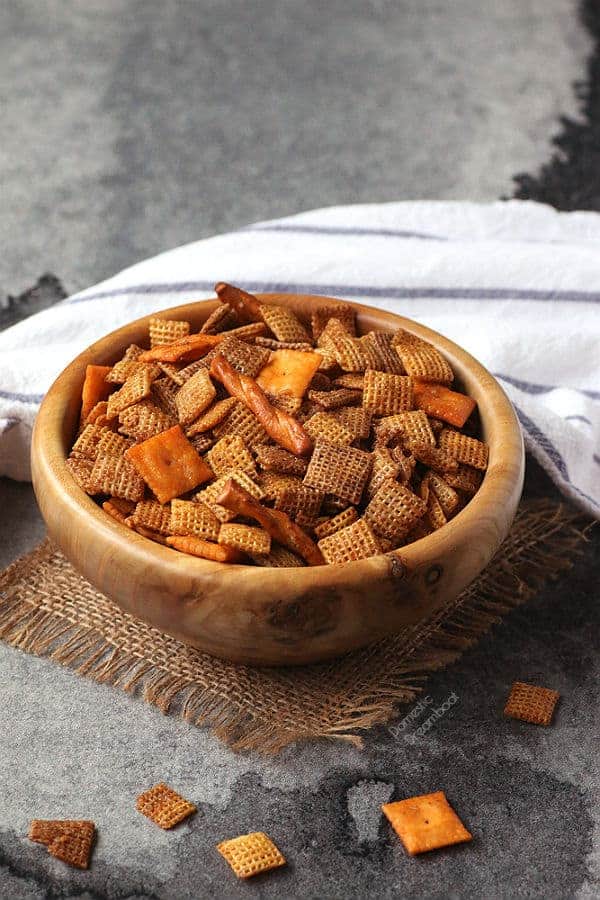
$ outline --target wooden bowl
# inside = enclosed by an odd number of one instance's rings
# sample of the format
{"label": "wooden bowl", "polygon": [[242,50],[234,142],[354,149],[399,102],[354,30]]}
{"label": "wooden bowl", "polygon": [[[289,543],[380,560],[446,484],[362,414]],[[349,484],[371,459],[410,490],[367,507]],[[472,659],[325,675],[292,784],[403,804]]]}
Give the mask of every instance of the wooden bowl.
{"label": "wooden bowl", "polygon": [[[524,469],[524,452],[519,424],[509,400],[493,376],[468,353],[430,329],[392,313],[354,303],[360,331],[406,329],[433,343],[449,360],[463,389],[478,402],[484,439],[489,443],[489,467],[479,491],[463,510],[441,530],[398,551],[341,565],[284,569],[219,564],[195,558],[148,540],[111,519],[73,480],[65,463],[78,423],[82,385],[87,364],[114,364],[129,344],[146,342],[148,317],[139,319],[99,340],[75,359],[56,380],[42,403],[33,434],[32,467],[34,489],[50,535],[76,569],[108,597],[135,616],[197,648],[233,661],[265,665],[294,665],[332,658],[414,624],[460,593],[486,566],[509,531],[521,493]],[[304,319],[325,300],[321,296],[262,294],[262,302],[288,305]],[[172,308],[159,315],[189,320],[196,330],[218,304],[214,299]],[[331,304],[343,301],[325,298]]]}

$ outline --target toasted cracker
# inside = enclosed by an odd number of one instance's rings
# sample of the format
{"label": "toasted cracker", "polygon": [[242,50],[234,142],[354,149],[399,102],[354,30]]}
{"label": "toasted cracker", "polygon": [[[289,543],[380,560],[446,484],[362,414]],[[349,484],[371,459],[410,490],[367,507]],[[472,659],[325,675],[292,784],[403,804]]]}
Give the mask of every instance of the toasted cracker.
{"label": "toasted cracker", "polygon": [[271,546],[271,537],[269,533],[260,527],[234,523],[222,523],[218,535],[218,543],[232,548],[244,553],[264,556],[270,552]]}
{"label": "toasted cracker", "polygon": [[406,487],[392,480],[388,479],[383,483],[366,508],[364,514],[364,518],[375,532],[395,542],[399,542],[414,526],[417,522],[426,512],[426,504]]}
{"label": "toasted cracker", "polygon": [[315,446],[303,483],[324,493],[333,494],[341,500],[345,500],[354,505],[359,503],[373,463],[371,454],[354,448],[334,444],[318,438]]}
{"label": "toasted cracker", "polygon": [[191,424],[186,431],[187,437],[193,437],[197,435],[211,430],[221,423],[227,416],[231,412],[237,401],[232,397],[228,397],[222,400],[218,400],[209,407],[196,419]]}
{"label": "toasted cracker", "polygon": [[304,423],[304,428],[313,440],[323,439],[333,444],[348,445],[352,443],[354,436],[350,430],[330,413],[322,412],[317,412]]}
{"label": "toasted cracker", "polygon": [[216,390],[207,370],[203,369],[194,374],[191,378],[184,383],[175,396],[179,422],[184,426],[189,425],[210,406],[216,396]]}
{"label": "toasted cracker", "polygon": [[200,457],[185,436],[180,426],[178,425],[130,448],[126,454],[126,459],[130,461],[161,503],[165,503],[196,487],[214,476],[212,471]]}
{"label": "toasted cracker", "polygon": [[222,475],[231,470],[237,469],[244,471],[252,476],[256,474],[256,464],[243,439],[237,435],[225,435],[216,442],[207,455],[207,461],[214,473],[218,476]]}
{"label": "toasted cracker", "polygon": [[264,471],[283,474],[289,474],[301,476],[305,474],[308,465],[308,461],[301,457],[295,455],[278,446],[261,444],[254,448],[259,466]]}
{"label": "toasted cracker", "polygon": [[376,537],[369,525],[364,518],[360,518],[351,524],[339,530],[327,537],[319,540],[318,545],[327,563],[334,564],[340,564],[351,561],[367,558],[381,553],[381,549]]}
{"label": "toasted cracker", "polygon": [[212,541],[217,541],[221,523],[214,513],[205,503],[197,501],[187,501],[174,498],[171,503],[169,519],[167,525],[167,533],[180,536],[193,535]]}
{"label": "toasted cracker", "polygon": [[303,397],[321,362],[321,358],[318,353],[286,349],[271,351],[267,361],[255,380],[266,394],[286,395],[298,398]]}
{"label": "toasted cracker", "polygon": [[488,460],[488,448],[487,444],[474,438],[450,429],[443,429],[438,440],[439,447],[461,463],[482,471],[487,468]]}
{"label": "toasted cracker", "polygon": [[313,337],[314,341],[318,339],[329,321],[333,318],[337,319],[343,325],[346,332],[352,336],[356,336],[356,318],[354,308],[348,304],[343,304],[339,304],[322,306],[314,310],[311,316],[311,324]]}
{"label": "toasted cracker", "polygon": [[400,838],[407,852],[412,855],[472,840],[472,834],[467,830],[450,805],[443,791],[413,797],[405,800],[384,804],[382,811]]}
{"label": "toasted cracker", "polygon": [[96,494],[106,494],[118,498],[139,502],[144,497],[145,489],[144,481],[136,469],[127,458],[123,457],[106,456],[97,458],[91,471],[89,478],[91,493]]}
{"label": "toasted cracker", "polygon": [[278,341],[289,342],[293,342],[312,343],[310,335],[293,311],[286,307],[275,305],[261,304],[260,313],[265,323]]}
{"label": "toasted cracker", "polygon": [[150,347],[152,348],[176,342],[190,333],[190,323],[186,321],[169,319],[154,316],[149,318],[149,331]]}
{"label": "toasted cracker", "polygon": [[136,809],[160,827],[166,830],[171,829],[197,811],[197,807],[164,783],[159,783],[137,797],[136,802]]}
{"label": "toasted cracker", "polygon": [[319,540],[323,539],[352,524],[358,520],[358,514],[354,506],[350,506],[333,517],[327,518],[315,526],[314,531],[315,535]]}
{"label": "toasted cracker", "polygon": [[144,441],[173,427],[177,424],[177,418],[165,412],[149,399],[145,399],[129,407],[119,414],[119,432],[137,441]]}
{"label": "toasted cracker", "polygon": [[300,527],[309,528],[316,523],[324,497],[323,493],[302,483],[293,487],[285,489],[275,501],[275,508],[287,513]]}
{"label": "toasted cracker", "polygon": [[151,392],[153,379],[150,371],[148,367],[144,367],[139,369],[129,377],[122,387],[110,396],[108,400],[107,415],[111,418],[117,415],[129,407],[149,396]]}
{"label": "toasted cracker", "polygon": [[388,416],[413,409],[414,403],[413,380],[408,376],[402,376],[369,369],[365,371],[362,403],[364,408],[379,416]]}
{"label": "toasted cracker", "polygon": [[559,692],[551,689],[517,681],[513,683],[504,711],[505,716],[540,725],[547,726],[551,723],[556,705],[560,696]]}
{"label": "toasted cracker", "polygon": [[88,820],[31,820],[29,835],[30,840],[46,845],[49,853],[64,862],[76,868],[88,869],[95,832],[95,823]]}
{"label": "toasted cracker", "polygon": [[277,847],[264,832],[255,832],[224,841],[217,845],[217,850],[226,860],[238,878],[245,879],[264,872],[286,865],[286,860]]}

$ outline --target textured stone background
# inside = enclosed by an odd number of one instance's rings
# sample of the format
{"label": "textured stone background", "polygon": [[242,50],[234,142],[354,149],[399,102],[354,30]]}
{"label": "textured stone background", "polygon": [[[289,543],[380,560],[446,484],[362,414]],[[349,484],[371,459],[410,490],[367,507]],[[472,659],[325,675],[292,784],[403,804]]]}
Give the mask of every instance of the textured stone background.
{"label": "textured stone background", "polygon": [[[247,222],[332,203],[424,197],[486,199],[512,194],[511,175],[529,170],[518,190],[562,206],[583,204],[596,194],[580,174],[593,172],[589,123],[569,125],[577,155],[562,146],[559,158],[536,177],[537,167],[549,158],[560,115],[578,115],[572,81],[584,77],[591,42],[571,0],[505,0],[484,6],[471,0],[360,0],[240,2],[155,0],[12,0],[0,9],[0,82],[7,93],[3,110],[0,295],[21,293],[45,270],[58,273],[69,293],[159,250]],[[136,700],[0,644],[0,774],[0,897],[13,898],[379,897],[591,897],[600,895],[599,733],[598,672],[600,541],[597,533],[573,573],[512,616],[451,669],[436,675],[426,688],[438,706],[455,690],[460,702],[424,737],[381,729],[369,733],[364,752],[332,743],[291,748],[276,759],[233,755],[212,737]],[[412,861],[377,814],[381,801],[443,788],[476,837],[472,844]],[[100,833],[90,873],[71,872],[24,838],[30,817],[86,816],[96,820]],[[288,869],[239,885],[212,848],[218,840],[259,827],[269,832],[291,860]],[[37,544],[44,532],[29,486],[0,479],[0,566]],[[132,810],[137,792],[164,777],[201,806],[198,816],[171,834],[161,832]],[[543,729],[501,719],[504,699],[514,677],[549,685],[563,694],[554,727]],[[60,297],[59,285],[50,280],[0,313],[0,327]]]}

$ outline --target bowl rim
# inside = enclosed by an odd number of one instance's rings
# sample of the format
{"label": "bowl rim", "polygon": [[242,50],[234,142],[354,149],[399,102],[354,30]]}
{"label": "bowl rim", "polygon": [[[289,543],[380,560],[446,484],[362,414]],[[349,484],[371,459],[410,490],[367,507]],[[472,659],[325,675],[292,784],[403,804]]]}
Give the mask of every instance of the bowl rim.
{"label": "bowl rim", "polygon": [[[369,558],[372,562],[397,557],[411,569],[426,565],[436,551],[471,540],[476,544],[482,513],[497,520],[499,544],[506,534],[513,517],[506,512],[514,506],[515,491],[522,489],[524,453],[521,429],[510,400],[494,376],[474,357],[454,342],[422,324],[393,312],[335,297],[303,294],[259,293],[254,296],[267,303],[296,301],[351,305],[362,323],[368,324],[369,317],[379,320],[389,317],[390,327],[403,328],[431,342],[448,360],[462,380],[465,374],[479,385],[479,394],[488,398],[489,406],[483,409],[478,405],[484,435],[490,447],[489,465],[478,491],[458,514],[439,530],[406,546]],[[74,419],[74,409],[79,410],[80,392],[86,365],[116,362],[115,347],[133,342],[128,336],[143,328],[151,316],[191,319],[195,327],[202,309],[208,314],[219,304],[218,298],[207,298],[149,313],[105,335],[76,356],[56,378],[42,401],[35,424],[32,443],[33,480],[50,479],[59,487],[74,528],[78,521],[94,522],[98,539],[109,541],[125,537],[124,526],[112,519],[73,479],[66,465],[67,453],[64,423]],[[197,558],[160,544],[127,528],[126,534],[128,550],[133,562],[142,565],[151,557],[180,578],[183,562],[190,577],[232,569],[231,565]],[[344,563],[288,569],[299,580],[305,572],[312,586],[317,582],[323,587],[345,580],[356,583],[369,560],[363,559]],[[269,579],[279,580],[283,569],[237,564],[234,568],[246,579],[255,579],[257,591],[269,592]],[[74,398],[72,391],[77,383],[80,389]]]}

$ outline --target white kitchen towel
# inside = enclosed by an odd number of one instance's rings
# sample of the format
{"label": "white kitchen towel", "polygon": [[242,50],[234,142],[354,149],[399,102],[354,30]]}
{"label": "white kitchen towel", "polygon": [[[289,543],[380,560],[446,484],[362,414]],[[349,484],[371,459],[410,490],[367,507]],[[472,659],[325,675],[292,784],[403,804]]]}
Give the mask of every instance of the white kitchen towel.
{"label": "white kitchen towel", "polygon": [[213,284],[221,279],[254,291],[289,291],[331,295],[359,301],[406,315],[437,330],[467,349],[495,374],[511,398],[521,423],[527,447],[568,498],[595,517],[600,517],[600,215],[588,212],[561,213],[540,204],[513,201],[484,204],[456,202],[401,202],[328,208],[249,226],[235,232],[186,245],[149,259],[28,319],[0,334],[0,474],[27,481],[31,430],[40,401],[55,377],[76,354],[102,335],[143,314],[213,295]]}

